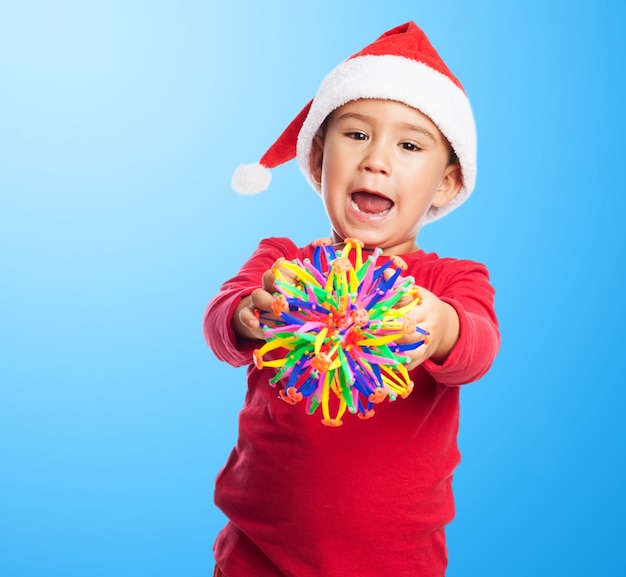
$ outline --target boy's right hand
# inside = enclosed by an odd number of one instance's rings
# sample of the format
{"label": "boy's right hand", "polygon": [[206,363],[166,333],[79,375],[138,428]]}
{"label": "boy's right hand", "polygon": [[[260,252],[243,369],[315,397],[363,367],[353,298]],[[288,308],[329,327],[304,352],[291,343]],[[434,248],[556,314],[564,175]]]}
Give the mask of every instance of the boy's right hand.
{"label": "boy's right hand", "polygon": [[[265,340],[264,332],[260,325],[257,315],[258,310],[262,311],[267,317],[279,319],[271,313],[274,299],[276,275],[274,271],[276,267],[280,266],[278,261],[273,268],[268,270],[263,274],[262,281],[262,288],[257,288],[248,296],[242,298],[232,318],[232,327],[239,340]],[[282,268],[281,275],[290,282],[296,282],[294,274]]]}

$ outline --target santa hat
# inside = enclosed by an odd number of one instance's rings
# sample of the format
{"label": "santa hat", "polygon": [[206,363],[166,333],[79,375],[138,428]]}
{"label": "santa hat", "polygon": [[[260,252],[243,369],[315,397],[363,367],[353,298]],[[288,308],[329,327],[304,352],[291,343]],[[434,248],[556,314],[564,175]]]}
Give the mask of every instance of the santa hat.
{"label": "santa hat", "polygon": [[313,180],[310,170],[309,159],[314,137],[328,115],[334,110],[348,102],[360,99],[380,99],[398,101],[419,110],[433,121],[450,143],[459,160],[464,183],[455,198],[442,207],[432,207],[426,217],[425,222],[436,220],[452,210],[465,201],[474,188],[476,176],[476,129],[470,103],[461,84],[448,68],[429,41],[423,31],[411,21],[385,33],[372,43],[337,66],[323,81],[315,96],[294,119],[271,147],[267,150],[258,163],[240,166],[233,175],[232,187],[242,194],[254,194],[268,188],[271,177],[269,170],[297,157],[300,169],[315,190],[320,191],[320,185]]}

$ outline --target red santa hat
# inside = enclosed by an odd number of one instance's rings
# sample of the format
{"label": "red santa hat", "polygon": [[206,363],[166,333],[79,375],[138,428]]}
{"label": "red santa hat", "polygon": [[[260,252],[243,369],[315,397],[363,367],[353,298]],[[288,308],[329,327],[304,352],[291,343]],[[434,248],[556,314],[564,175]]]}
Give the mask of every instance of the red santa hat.
{"label": "red santa hat", "polygon": [[432,207],[426,217],[425,222],[436,220],[463,203],[474,189],[476,175],[476,130],[470,103],[461,84],[444,63],[422,30],[411,21],[385,33],[372,43],[337,66],[323,81],[315,96],[301,111],[257,163],[239,166],[232,177],[232,188],[243,194],[254,194],[267,189],[271,178],[270,169],[296,158],[300,168],[311,185],[319,192],[321,186],[314,181],[310,172],[309,160],[313,139],[326,118],[332,111],[348,102],[360,99],[380,99],[398,101],[419,110],[433,121],[450,143],[459,160],[464,183],[455,198],[442,207]]}

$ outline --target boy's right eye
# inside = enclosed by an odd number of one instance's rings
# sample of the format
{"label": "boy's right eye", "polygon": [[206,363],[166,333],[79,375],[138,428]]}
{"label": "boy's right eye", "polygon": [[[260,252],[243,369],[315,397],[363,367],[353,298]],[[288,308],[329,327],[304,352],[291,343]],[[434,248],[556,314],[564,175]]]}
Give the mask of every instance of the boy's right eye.
{"label": "boy's right eye", "polygon": [[363,132],[359,131],[350,131],[345,133],[346,136],[355,140],[365,140],[367,139],[367,135]]}

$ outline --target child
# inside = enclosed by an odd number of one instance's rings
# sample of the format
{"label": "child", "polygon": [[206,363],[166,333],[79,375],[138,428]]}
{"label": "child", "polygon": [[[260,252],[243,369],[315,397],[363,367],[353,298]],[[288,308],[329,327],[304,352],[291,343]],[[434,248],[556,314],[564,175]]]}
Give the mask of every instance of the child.
{"label": "child", "polygon": [[474,188],[476,139],[472,111],[461,85],[445,65],[421,30],[412,21],[388,32],[333,70],[310,102],[260,160],[260,165],[249,165],[234,175],[233,186],[247,192],[268,186],[264,171],[296,157],[306,178],[320,194],[330,222],[332,240],[338,247],[349,237],[363,240],[366,250],[381,247],[384,257],[402,255],[424,301],[411,312],[416,322],[431,333],[430,341],[410,353],[409,371],[415,388],[408,398],[376,406],[376,416],[365,421],[348,414],[341,427],[324,427],[318,417],[281,401],[269,382],[276,370],[251,365],[253,350],[261,347],[264,335],[254,310],[271,311],[274,275],[271,268],[278,259],[311,258],[314,245],[299,248],[286,238],[265,239],[235,277],[225,283],[209,305],[204,318],[204,336],[218,358],[235,366],[248,365],[248,391],[239,419],[239,440],[216,481],[215,502],[229,520],[215,542],[216,574],[231,577],[442,577],[447,565],[444,526],[453,519],[452,474],[460,459],[457,443],[460,386],[486,374],[500,346],[494,307],[494,292],[483,264],[437,256],[418,249],[417,236],[422,225],[440,218],[463,202]]}

